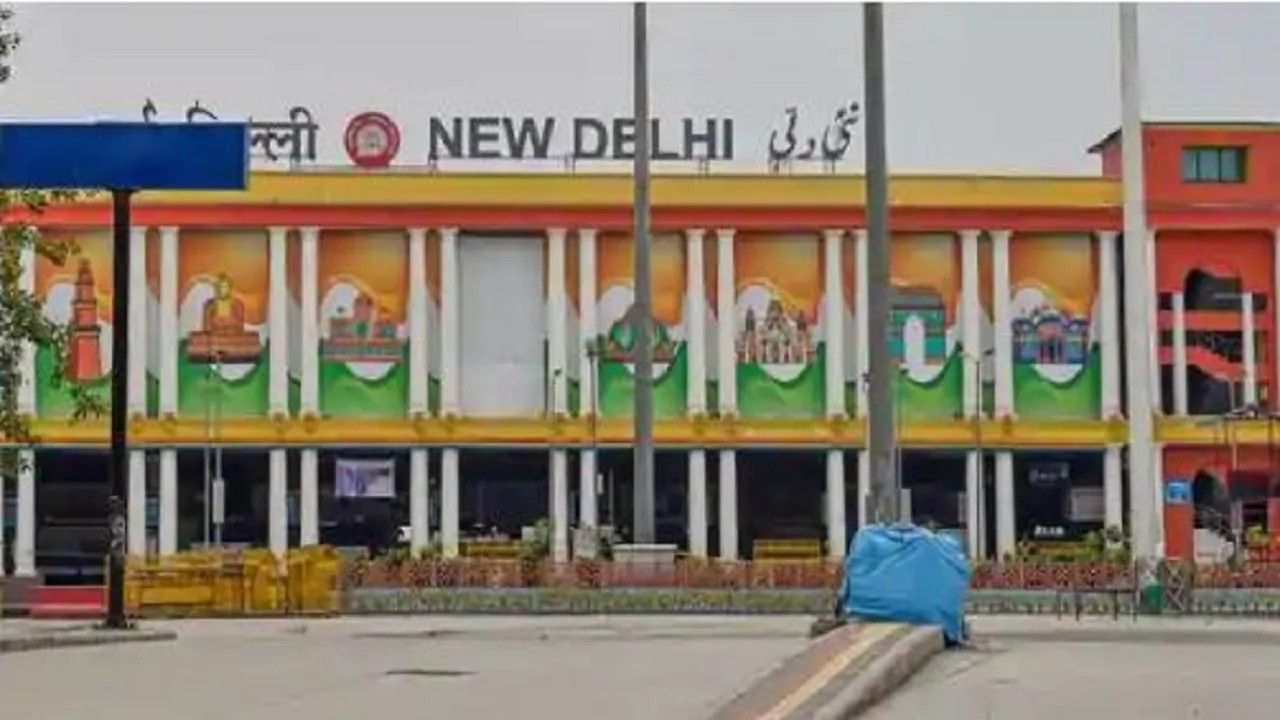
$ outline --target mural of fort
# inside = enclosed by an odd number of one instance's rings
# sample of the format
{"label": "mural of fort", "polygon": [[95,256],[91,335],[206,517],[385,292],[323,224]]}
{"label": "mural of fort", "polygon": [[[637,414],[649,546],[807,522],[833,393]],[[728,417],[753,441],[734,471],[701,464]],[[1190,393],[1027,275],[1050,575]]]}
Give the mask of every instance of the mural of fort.
{"label": "mural of fort", "polygon": [[362,293],[356,296],[350,315],[338,314],[329,319],[329,336],[322,340],[321,349],[322,357],[326,360],[336,362],[393,362],[401,360],[404,343],[398,336],[398,327],[384,308],[376,307],[374,301],[367,295]]}
{"label": "mural of fort", "polygon": [[925,286],[895,286],[891,290],[890,350],[893,357],[899,359],[905,358],[904,333],[906,324],[913,318],[922,323],[924,328],[924,359],[931,364],[941,364],[946,358],[946,308],[941,296],[935,289]]}

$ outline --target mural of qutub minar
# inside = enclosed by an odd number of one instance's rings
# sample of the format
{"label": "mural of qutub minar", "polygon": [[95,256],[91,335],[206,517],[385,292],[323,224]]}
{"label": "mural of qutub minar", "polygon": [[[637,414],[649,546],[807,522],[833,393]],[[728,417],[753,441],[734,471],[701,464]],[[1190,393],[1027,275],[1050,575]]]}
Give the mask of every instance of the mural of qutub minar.
{"label": "mural of qutub minar", "polygon": [[98,303],[95,280],[90,262],[86,259],[80,261],[75,283],[67,351],[65,374],[69,381],[80,383],[95,380],[102,376],[101,347],[101,331],[98,318]]}

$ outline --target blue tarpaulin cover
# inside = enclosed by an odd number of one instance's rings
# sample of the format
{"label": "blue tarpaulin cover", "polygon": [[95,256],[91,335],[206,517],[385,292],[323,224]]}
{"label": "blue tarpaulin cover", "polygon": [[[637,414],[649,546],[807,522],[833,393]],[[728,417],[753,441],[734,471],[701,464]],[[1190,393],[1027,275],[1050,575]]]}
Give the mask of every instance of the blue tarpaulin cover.
{"label": "blue tarpaulin cover", "polygon": [[849,616],[860,619],[941,626],[947,639],[952,642],[963,641],[964,606],[971,575],[969,564],[956,541],[923,528],[909,525],[872,525],[859,530],[854,538],[846,563],[845,610]]}

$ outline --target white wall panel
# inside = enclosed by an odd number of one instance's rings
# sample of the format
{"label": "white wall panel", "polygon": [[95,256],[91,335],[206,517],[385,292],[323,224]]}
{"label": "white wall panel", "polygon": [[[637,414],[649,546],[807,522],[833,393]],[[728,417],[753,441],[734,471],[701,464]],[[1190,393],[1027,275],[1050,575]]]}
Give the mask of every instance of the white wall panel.
{"label": "white wall panel", "polygon": [[540,237],[488,237],[465,235],[460,242],[459,261],[460,287],[461,402],[463,414],[469,416],[535,415],[543,413],[546,403],[546,392],[544,383],[546,323],[543,268],[544,243]]}

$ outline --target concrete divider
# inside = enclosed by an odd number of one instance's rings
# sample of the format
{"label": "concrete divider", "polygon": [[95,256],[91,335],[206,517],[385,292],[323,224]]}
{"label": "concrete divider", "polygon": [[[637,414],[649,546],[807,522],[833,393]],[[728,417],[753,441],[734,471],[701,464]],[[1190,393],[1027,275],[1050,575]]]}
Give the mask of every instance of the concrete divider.
{"label": "concrete divider", "polygon": [[63,629],[55,631],[32,631],[12,633],[0,632],[0,654],[67,648],[174,640],[178,637],[173,631],[165,630],[134,629],[130,630],[103,630],[91,627]]}
{"label": "concrete divider", "polygon": [[887,697],[906,682],[945,647],[945,640],[939,627],[916,627],[892,643],[882,647],[880,653],[855,675],[848,679],[841,689],[811,717],[815,720],[842,720],[855,717]]}
{"label": "concrete divider", "polygon": [[908,679],[944,646],[942,632],[936,627],[917,627],[894,623],[861,624],[855,623],[831,631],[813,640],[806,648],[763,675],[753,679],[750,685],[719,706],[712,715],[712,720],[795,720],[819,717],[832,719],[853,717],[890,693]]}

